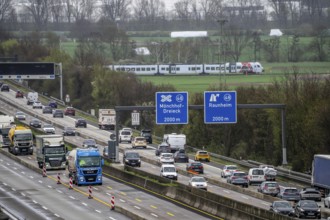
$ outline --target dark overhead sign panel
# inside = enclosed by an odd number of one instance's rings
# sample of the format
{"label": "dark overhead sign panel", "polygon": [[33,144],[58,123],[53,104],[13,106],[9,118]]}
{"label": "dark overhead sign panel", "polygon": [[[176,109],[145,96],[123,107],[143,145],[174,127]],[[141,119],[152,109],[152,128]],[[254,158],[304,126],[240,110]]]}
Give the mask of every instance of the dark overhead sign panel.
{"label": "dark overhead sign panel", "polygon": [[56,64],[54,63],[32,62],[2,62],[4,63],[0,63],[0,79],[55,79]]}

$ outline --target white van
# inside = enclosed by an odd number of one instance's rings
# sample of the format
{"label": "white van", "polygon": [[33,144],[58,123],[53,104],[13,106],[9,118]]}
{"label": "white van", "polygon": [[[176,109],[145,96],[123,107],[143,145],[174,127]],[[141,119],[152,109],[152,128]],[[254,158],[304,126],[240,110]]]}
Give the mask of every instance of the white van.
{"label": "white van", "polygon": [[124,142],[126,142],[131,143],[132,141],[132,131],[130,130],[123,129],[125,130],[120,130],[119,133],[119,143]]}
{"label": "white van", "polygon": [[265,178],[265,174],[263,169],[261,168],[251,168],[250,170],[249,168],[248,177],[248,181],[249,185],[253,184],[254,183],[261,183],[265,181],[266,180]]}
{"label": "white van", "polygon": [[176,168],[173,164],[164,164],[161,166],[160,175],[162,177],[168,178],[170,179],[177,180],[178,176]]}
{"label": "white van", "polygon": [[170,146],[171,152],[174,152],[179,150],[182,149],[184,150],[185,149],[186,141],[186,135],[182,134],[179,134],[174,133],[170,134],[164,134],[163,138],[163,142],[167,143]]}

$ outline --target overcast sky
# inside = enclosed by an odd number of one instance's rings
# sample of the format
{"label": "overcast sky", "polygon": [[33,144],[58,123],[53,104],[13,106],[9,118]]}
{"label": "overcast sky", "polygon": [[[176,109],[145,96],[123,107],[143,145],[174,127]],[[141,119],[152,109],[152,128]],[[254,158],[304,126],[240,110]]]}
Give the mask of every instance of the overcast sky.
{"label": "overcast sky", "polygon": [[168,10],[171,9],[173,9],[175,1],[176,2],[178,1],[176,0],[165,0],[164,3],[165,1],[165,5]]}

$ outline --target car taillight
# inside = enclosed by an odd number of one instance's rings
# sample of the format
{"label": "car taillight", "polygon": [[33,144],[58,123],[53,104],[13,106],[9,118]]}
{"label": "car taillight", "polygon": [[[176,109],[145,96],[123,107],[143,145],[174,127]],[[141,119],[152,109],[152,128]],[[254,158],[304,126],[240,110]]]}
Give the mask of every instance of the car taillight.
{"label": "car taillight", "polygon": [[225,170],[225,172],[229,172],[229,170]]}
{"label": "car taillight", "polygon": [[244,179],[248,179],[248,177],[246,176],[244,176]]}
{"label": "car taillight", "polygon": [[204,168],[201,166],[199,166],[199,168]]}
{"label": "car taillight", "polygon": [[233,176],[232,179],[237,179],[237,177]]}

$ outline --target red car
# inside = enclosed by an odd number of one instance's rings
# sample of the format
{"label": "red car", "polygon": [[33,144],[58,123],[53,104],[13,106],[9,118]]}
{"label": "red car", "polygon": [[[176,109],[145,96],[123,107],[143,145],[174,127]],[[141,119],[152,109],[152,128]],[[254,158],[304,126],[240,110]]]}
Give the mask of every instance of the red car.
{"label": "red car", "polygon": [[68,115],[75,116],[75,109],[72,107],[66,107],[66,109],[64,111],[64,115]]}
{"label": "red car", "polygon": [[16,98],[24,98],[24,93],[19,90],[16,92]]}

